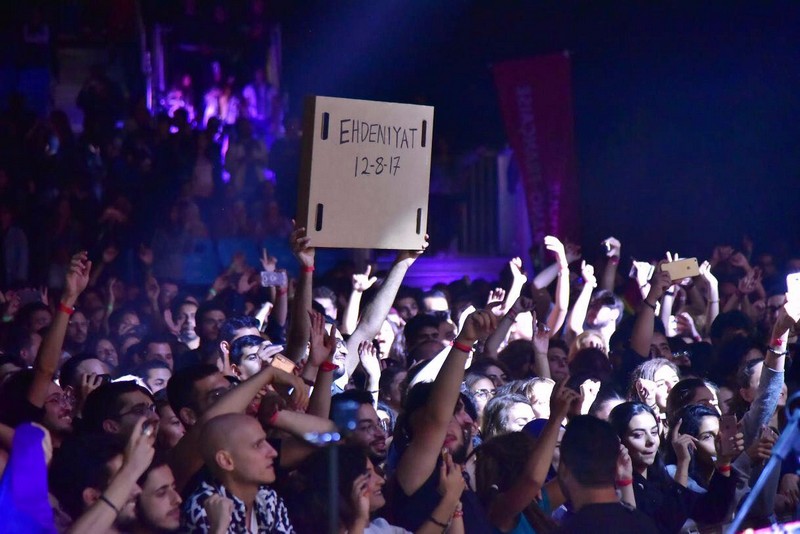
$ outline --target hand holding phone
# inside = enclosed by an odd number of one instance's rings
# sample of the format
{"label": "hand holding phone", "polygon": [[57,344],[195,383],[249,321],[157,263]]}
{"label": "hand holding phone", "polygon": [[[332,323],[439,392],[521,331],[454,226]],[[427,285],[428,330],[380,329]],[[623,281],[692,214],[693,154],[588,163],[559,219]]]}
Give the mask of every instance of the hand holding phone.
{"label": "hand holding phone", "polygon": [[736,434],[739,432],[736,417],[735,415],[725,415],[720,417],[719,444],[718,453],[720,457],[730,458],[738,453],[738,449],[736,445]]}

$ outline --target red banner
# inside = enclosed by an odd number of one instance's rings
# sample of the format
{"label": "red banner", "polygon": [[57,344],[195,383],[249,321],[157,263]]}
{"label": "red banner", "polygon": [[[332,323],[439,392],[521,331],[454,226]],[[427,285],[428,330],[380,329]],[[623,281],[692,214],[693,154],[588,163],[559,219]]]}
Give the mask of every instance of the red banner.
{"label": "red banner", "polygon": [[573,118],[570,59],[566,53],[557,54],[501,63],[494,66],[493,71],[506,131],[522,177],[531,229],[531,236],[535,243],[541,242],[545,235],[554,235],[563,240],[578,242],[580,229],[579,210],[579,193],[577,181]]}

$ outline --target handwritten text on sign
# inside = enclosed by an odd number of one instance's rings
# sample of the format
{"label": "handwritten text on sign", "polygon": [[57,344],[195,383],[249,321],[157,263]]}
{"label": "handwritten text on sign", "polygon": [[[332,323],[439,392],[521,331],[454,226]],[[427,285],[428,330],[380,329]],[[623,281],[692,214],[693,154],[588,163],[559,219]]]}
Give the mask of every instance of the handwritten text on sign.
{"label": "handwritten text on sign", "polygon": [[[314,246],[413,249],[423,243],[426,228],[433,117],[433,107],[324,97],[312,97],[307,102],[304,130],[310,135],[304,136],[305,170],[301,171],[300,208],[301,221],[305,220]],[[369,219],[370,225],[362,224]]]}

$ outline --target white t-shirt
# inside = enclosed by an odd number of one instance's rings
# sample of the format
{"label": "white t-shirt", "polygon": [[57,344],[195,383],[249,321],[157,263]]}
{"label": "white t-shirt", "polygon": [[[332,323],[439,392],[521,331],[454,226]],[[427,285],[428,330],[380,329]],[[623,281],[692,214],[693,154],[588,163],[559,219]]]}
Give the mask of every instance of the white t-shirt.
{"label": "white t-shirt", "polygon": [[364,531],[364,534],[414,534],[400,527],[391,525],[383,518],[376,518],[370,523]]}

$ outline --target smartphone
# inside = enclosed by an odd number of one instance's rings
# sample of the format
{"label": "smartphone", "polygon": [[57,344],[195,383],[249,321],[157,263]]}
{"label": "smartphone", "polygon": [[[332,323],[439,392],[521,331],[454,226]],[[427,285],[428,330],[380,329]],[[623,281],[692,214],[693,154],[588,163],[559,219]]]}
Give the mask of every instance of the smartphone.
{"label": "smartphone", "polygon": [[358,424],[358,416],[359,404],[353,399],[333,404],[331,411],[331,418],[341,434],[346,435],[355,431]]}
{"label": "smartphone", "polygon": [[[637,261],[633,258],[631,258],[632,264],[633,262],[631,269],[629,273],[629,278],[636,280],[637,278],[637,269],[636,265]],[[651,280],[655,267],[651,264],[649,264],[649,269],[645,280]]]}
{"label": "smartphone", "polygon": [[796,300],[797,297],[800,297],[800,273],[794,273],[787,275],[786,280],[787,288],[787,292],[791,300]]}
{"label": "smartphone", "polygon": [[271,363],[272,366],[278,369],[288,373],[293,374],[296,366],[292,361],[281,354],[275,354]]}
{"label": "smartphone", "polygon": [[719,432],[720,448],[719,454],[729,456],[735,454],[735,444],[729,439],[736,435],[738,431],[737,421],[735,415],[723,415],[720,419],[720,428]]}
{"label": "smartphone", "polygon": [[288,285],[288,281],[286,272],[274,272],[263,271],[261,274],[261,283],[262,287],[284,287]]}
{"label": "smartphone", "polygon": [[682,280],[681,279],[694,277],[700,275],[697,258],[689,258],[685,259],[682,259],[668,263],[662,264],[661,270],[669,273],[672,281]]}

